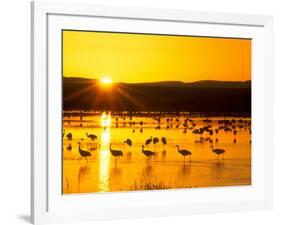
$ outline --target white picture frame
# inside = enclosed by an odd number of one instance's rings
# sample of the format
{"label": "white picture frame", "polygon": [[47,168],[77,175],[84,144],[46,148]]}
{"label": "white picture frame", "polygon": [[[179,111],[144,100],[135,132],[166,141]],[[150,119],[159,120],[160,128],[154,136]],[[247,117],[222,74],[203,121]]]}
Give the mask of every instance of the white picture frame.
{"label": "white picture frame", "polygon": [[[31,181],[32,185],[31,208],[31,217],[34,224],[125,218],[179,215],[194,213],[220,212],[244,210],[267,209],[272,208],[273,202],[273,64],[272,16],[268,16],[202,12],[193,12],[181,10],[173,10],[121,7],[112,7],[88,4],[36,1],[31,3],[32,9],[32,63],[31,67],[32,85],[32,139],[31,160],[32,166]],[[59,58],[59,44],[57,32],[64,28],[84,29],[93,27],[93,19],[97,22],[95,26],[101,26],[105,30],[111,29],[117,19],[125,22],[119,28],[116,24],[115,29],[133,30],[136,32],[149,23],[145,29],[154,31],[156,22],[163,33],[176,33],[181,32],[182,27],[188,25],[195,34],[205,36],[219,36],[254,37],[256,41],[253,52],[253,80],[252,84],[253,130],[253,165],[254,181],[250,187],[235,187],[179,190],[125,193],[114,193],[98,195],[86,195],[64,196],[59,195],[61,177],[56,175],[61,165],[59,155],[53,151],[59,143],[51,138],[57,132],[61,132],[61,127],[54,122],[61,118],[55,115],[61,115],[60,100],[57,96],[61,95],[61,77],[55,75],[60,67],[56,62]],[[135,26],[135,21],[140,26]],[[77,205],[81,210],[77,210]]]}

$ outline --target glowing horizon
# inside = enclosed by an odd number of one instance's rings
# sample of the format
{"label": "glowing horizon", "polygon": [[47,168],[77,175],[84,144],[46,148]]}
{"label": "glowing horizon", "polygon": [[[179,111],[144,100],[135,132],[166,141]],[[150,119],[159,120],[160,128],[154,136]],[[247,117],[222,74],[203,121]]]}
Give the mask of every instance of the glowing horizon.
{"label": "glowing horizon", "polygon": [[[171,81],[193,82],[203,80],[236,81],[242,81],[251,80],[251,40],[247,39],[214,38],[204,37],[176,36],[141,34],[74,31],[63,31],[63,77],[77,77],[93,79],[97,79],[104,83],[137,83],[148,82]],[[111,75],[105,77],[105,74]]]}

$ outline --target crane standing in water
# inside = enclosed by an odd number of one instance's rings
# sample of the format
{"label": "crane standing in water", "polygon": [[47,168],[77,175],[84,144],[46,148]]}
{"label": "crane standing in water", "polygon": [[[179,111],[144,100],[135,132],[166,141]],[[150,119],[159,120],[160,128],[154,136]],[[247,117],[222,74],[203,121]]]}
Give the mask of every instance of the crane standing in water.
{"label": "crane standing in water", "polygon": [[213,145],[211,145],[211,149],[217,156],[217,161],[219,159],[219,155],[222,155],[223,157],[224,160],[224,156],[225,150],[224,149],[216,148],[214,150]]}
{"label": "crane standing in water", "polygon": [[161,139],[163,146],[163,152],[165,150],[164,147],[166,144],[167,146],[167,141],[165,137],[162,137]]}
{"label": "crane standing in water", "polygon": [[122,150],[115,150],[111,148],[111,144],[110,142],[109,147],[111,153],[115,158],[115,164],[117,161],[118,157],[124,156],[123,155],[123,154]]}
{"label": "crane standing in water", "polygon": [[150,150],[144,150],[144,145],[142,145],[142,152],[148,159],[148,160],[153,156],[156,154],[152,151]]}
{"label": "crane standing in water", "polygon": [[191,158],[192,152],[188,150],[184,149],[179,149],[179,145],[176,145],[177,148],[179,153],[184,157],[184,163],[185,161],[185,157],[188,156],[189,156],[189,161],[191,161]]}
{"label": "crane standing in water", "polygon": [[72,140],[72,133],[69,133],[65,136],[69,139],[67,140]]}
{"label": "crane standing in water", "polygon": [[79,142],[78,141],[79,148],[79,152],[81,157],[83,158],[83,156],[86,160],[88,156],[89,158],[91,155],[91,153],[85,150],[81,149],[81,145],[80,147],[81,143]]}
{"label": "crane standing in water", "polygon": [[97,139],[97,136],[94,134],[89,134],[86,132],[87,137],[89,138],[93,141]]}
{"label": "crane standing in water", "polygon": [[124,141],[124,144],[127,144],[130,148],[132,145],[132,140],[128,138]]}
{"label": "crane standing in water", "polygon": [[150,138],[146,140],[145,145],[148,145],[149,146],[152,141],[152,135]]}

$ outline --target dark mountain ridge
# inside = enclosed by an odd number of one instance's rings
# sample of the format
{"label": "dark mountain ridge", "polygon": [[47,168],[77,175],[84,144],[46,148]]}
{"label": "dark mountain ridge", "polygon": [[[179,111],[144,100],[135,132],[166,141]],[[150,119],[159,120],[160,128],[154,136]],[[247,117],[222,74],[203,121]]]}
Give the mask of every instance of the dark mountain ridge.
{"label": "dark mountain ridge", "polygon": [[187,83],[179,81],[170,81],[146,83],[114,83],[113,87],[102,89],[99,80],[80,78],[69,78],[63,77],[63,95],[64,99],[63,104],[64,110],[82,110],[101,110],[124,111],[158,111],[173,112],[178,111],[201,112],[211,112],[226,113],[233,112],[246,113],[251,114],[251,81],[216,81],[210,80]]}
{"label": "dark mountain ridge", "polygon": [[[164,81],[152,82],[132,83],[127,83],[121,82],[116,84],[132,85],[135,86],[161,86],[182,87],[206,87],[210,88],[214,87],[229,88],[251,88],[251,82],[250,80],[242,81],[228,81],[208,80],[201,80],[193,82],[172,81]],[[99,82],[99,80],[95,79],[82,78],[72,77],[63,77],[64,82],[68,82],[72,83],[74,82],[85,83],[92,83]]]}

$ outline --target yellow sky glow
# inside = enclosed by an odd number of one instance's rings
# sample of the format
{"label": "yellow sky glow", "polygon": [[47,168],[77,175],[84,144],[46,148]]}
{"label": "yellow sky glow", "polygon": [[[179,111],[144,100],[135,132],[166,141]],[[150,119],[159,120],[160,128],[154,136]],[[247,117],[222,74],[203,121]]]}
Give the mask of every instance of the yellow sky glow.
{"label": "yellow sky glow", "polygon": [[236,81],[251,80],[251,40],[241,39],[213,38],[180,36],[151,35],[119,33],[95,32],[69,31],[63,31],[63,76],[68,77],[80,77],[96,79],[101,79],[106,76],[114,82],[122,82],[133,83],[163,81],[176,81],[191,82],[201,80],[213,80]]}

